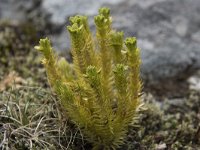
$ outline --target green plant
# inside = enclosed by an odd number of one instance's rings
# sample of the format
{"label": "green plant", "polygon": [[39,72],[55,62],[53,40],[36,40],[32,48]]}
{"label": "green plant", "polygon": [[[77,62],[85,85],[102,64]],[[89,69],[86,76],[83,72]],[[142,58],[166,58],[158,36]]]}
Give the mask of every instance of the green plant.
{"label": "green plant", "polygon": [[96,35],[96,39],[92,38],[86,16],[76,16],[70,18],[71,25],[67,27],[70,34],[71,40],[73,60],[73,64],[69,64],[64,58],[58,59],[51,46],[49,39],[40,39],[40,45],[35,47],[35,48],[43,53],[44,57],[42,61],[46,69],[49,81],[51,86],[57,94],[60,99],[63,106],[71,120],[76,124],[91,143],[93,143],[93,149],[115,149],[123,144],[129,126],[137,120],[137,113],[142,104],[139,96],[141,91],[140,70],[140,57],[139,50],[137,47],[137,42],[135,37],[128,37],[123,44],[123,32],[115,32],[111,27],[111,23],[110,10],[107,8],[101,8],[98,15],[94,18],[97,30]]}

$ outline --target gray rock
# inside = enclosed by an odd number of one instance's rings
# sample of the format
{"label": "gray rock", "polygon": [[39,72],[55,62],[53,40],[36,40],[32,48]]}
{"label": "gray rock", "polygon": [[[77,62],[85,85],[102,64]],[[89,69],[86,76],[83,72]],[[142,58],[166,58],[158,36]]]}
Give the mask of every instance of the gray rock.
{"label": "gray rock", "polygon": [[34,16],[38,13],[39,13],[38,10],[41,9],[37,6],[40,5],[40,1],[38,0],[17,0],[17,3],[16,0],[1,0],[0,3],[0,19],[2,20],[6,20],[10,22],[17,22],[15,23],[26,21]]}
{"label": "gray rock", "polygon": [[125,36],[136,36],[138,39],[138,44],[141,49],[142,61],[142,77],[148,81],[154,82],[165,79],[183,78],[200,67],[200,46],[199,42],[200,36],[200,0],[142,0],[109,0],[111,1],[103,0],[96,1],[82,0],[46,0],[40,1],[42,5],[39,5],[39,0],[32,0],[30,1],[22,0],[0,0],[0,18],[5,18],[19,21],[29,19],[42,13],[45,16],[49,16],[47,20],[51,25],[59,30],[54,31],[50,36],[56,49],[63,50],[69,49],[70,46],[68,34],[66,28],[68,17],[77,14],[81,14],[89,16],[89,23],[91,24],[91,28],[94,32],[93,16],[97,14],[99,7],[104,6],[110,7],[113,18],[113,27],[118,30],[122,30],[125,32]]}
{"label": "gray rock", "polygon": [[94,24],[93,17],[98,14],[98,9],[102,6],[106,6],[110,4],[116,5],[123,1],[124,0],[109,0],[111,1],[103,0],[94,1],[88,0],[75,0],[77,1],[71,0],[50,0],[52,1],[47,0],[43,0],[42,6],[42,10],[44,10],[47,14],[51,15],[49,19],[50,23],[59,28],[63,28],[60,30],[60,34],[53,35],[52,34],[51,39],[56,49],[63,51],[64,50],[69,50],[70,48],[69,36],[66,29],[66,24],[68,24],[68,20],[70,16],[75,16],[73,15],[79,14],[88,16],[89,23],[94,32]]}
{"label": "gray rock", "polygon": [[[59,25],[65,24],[68,17],[78,13],[88,15],[91,26],[94,27],[94,25],[92,17],[96,14],[99,7],[102,6],[110,6],[113,18],[114,28],[124,31],[126,36],[137,36],[139,40],[138,41],[142,54],[142,74],[143,78],[153,82],[165,79],[184,77],[186,73],[193,71],[198,68],[200,68],[200,46],[197,31],[199,31],[200,17],[200,0],[194,0],[189,1],[185,0],[144,0],[138,1],[134,0],[124,1],[126,0],[109,1],[109,4],[104,0],[92,2],[87,0],[69,1],[71,0],[66,1],[62,0],[59,1],[55,0],[52,1],[44,0],[43,5],[44,10],[51,14],[51,23]],[[69,37],[64,28],[62,34],[58,35],[52,39],[55,45],[59,49],[69,49]],[[65,44],[60,44],[66,41]]]}
{"label": "gray rock", "polygon": [[200,69],[197,73],[189,78],[188,77],[189,88],[192,90],[200,91]]}
{"label": "gray rock", "polygon": [[100,6],[101,7],[104,3],[115,4],[116,4],[123,0],[108,0],[110,1],[104,0],[93,1],[89,0],[50,0],[43,0],[43,4],[42,5],[43,9],[47,11],[47,13],[51,14],[51,22],[55,24],[61,24],[61,25],[65,23],[67,18],[70,16],[77,14],[83,14],[89,16],[94,16],[97,12]]}
{"label": "gray rock", "polygon": [[143,77],[149,81],[153,82],[164,79],[177,78],[182,78],[191,72],[197,70],[195,69],[200,68],[200,46],[198,36],[199,38],[200,12],[200,0],[193,0],[189,1],[185,0],[150,0],[146,3],[142,3],[146,0],[140,1],[131,1],[115,6],[111,8],[115,20],[114,25],[117,29],[125,31],[126,36],[134,36],[138,37],[139,41],[139,47],[141,48],[143,65],[142,63],[142,73]]}

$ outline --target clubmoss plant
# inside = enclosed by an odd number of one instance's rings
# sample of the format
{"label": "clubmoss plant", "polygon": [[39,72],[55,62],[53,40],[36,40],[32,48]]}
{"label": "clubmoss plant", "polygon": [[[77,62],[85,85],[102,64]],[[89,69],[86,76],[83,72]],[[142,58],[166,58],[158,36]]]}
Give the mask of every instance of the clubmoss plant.
{"label": "clubmoss plant", "polygon": [[94,19],[96,26],[96,38],[93,38],[88,25],[87,17],[78,15],[70,18],[71,25],[67,26],[70,35],[72,48],[73,64],[69,64],[65,59],[58,59],[58,56],[55,54],[48,38],[42,39],[41,38],[39,46],[34,47],[42,53],[44,57],[42,61],[46,69],[49,81],[51,86],[60,99],[63,106],[71,120],[80,128],[82,132],[93,145],[93,149],[115,149],[122,145],[125,139],[129,126],[137,120],[138,116],[138,111],[142,104],[140,97],[141,88],[140,73],[140,51],[137,45],[137,41],[135,37],[129,37],[123,41],[124,36],[123,32],[117,32],[113,30],[111,26],[112,20],[110,16],[110,10],[107,8],[101,8],[99,11],[99,15],[95,16]]}

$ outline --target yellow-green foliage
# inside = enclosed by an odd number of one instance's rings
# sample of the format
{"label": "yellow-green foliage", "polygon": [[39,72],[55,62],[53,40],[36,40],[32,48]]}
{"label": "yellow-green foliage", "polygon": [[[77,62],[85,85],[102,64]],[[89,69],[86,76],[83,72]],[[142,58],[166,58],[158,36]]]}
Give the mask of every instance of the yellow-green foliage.
{"label": "yellow-green foliage", "polygon": [[46,68],[49,81],[51,86],[57,94],[60,99],[63,106],[71,120],[79,127],[90,142],[93,143],[94,149],[115,149],[123,144],[128,128],[136,119],[138,110],[141,105],[140,97],[139,96],[141,91],[140,72],[140,52],[137,46],[137,42],[135,37],[129,37],[123,43],[123,32],[117,32],[111,29],[112,20],[110,16],[110,10],[107,8],[101,8],[98,15],[94,18],[96,26],[96,38],[93,38],[88,25],[87,17],[83,16],[76,16],[70,18],[71,25],[67,27],[70,34],[71,40],[73,60],[73,64],[69,64],[65,59],[58,59],[54,52],[48,39],[40,39],[40,45],[35,48],[44,54],[43,62]]}

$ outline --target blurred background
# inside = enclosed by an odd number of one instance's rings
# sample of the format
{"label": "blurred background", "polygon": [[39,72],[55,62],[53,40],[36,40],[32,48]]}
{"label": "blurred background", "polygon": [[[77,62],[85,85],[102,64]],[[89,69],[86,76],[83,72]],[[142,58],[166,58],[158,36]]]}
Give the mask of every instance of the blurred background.
{"label": "blurred background", "polygon": [[[31,74],[37,74],[37,69],[42,67],[35,62],[37,57],[33,48],[38,42],[40,38],[49,37],[52,41],[54,48],[59,52],[63,53],[67,59],[71,58],[69,54],[70,46],[69,36],[65,28],[69,23],[68,18],[77,14],[86,15],[89,17],[89,22],[91,26],[91,30],[95,33],[95,29],[93,20],[93,16],[97,15],[99,8],[103,6],[110,7],[113,18],[113,27],[117,30],[124,31],[125,37],[130,36],[136,36],[138,39],[138,44],[141,49],[142,64],[141,71],[144,84],[144,90],[152,93],[158,96],[181,97],[191,89],[200,89],[200,4],[200,0],[108,0],[55,0],[0,0],[0,80],[4,75],[10,72],[7,70],[13,69],[26,78]],[[26,65],[22,69],[22,64]],[[28,60],[24,60],[25,56]],[[26,66],[27,61],[29,62]],[[40,79],[40,77],[35,78]]]}

